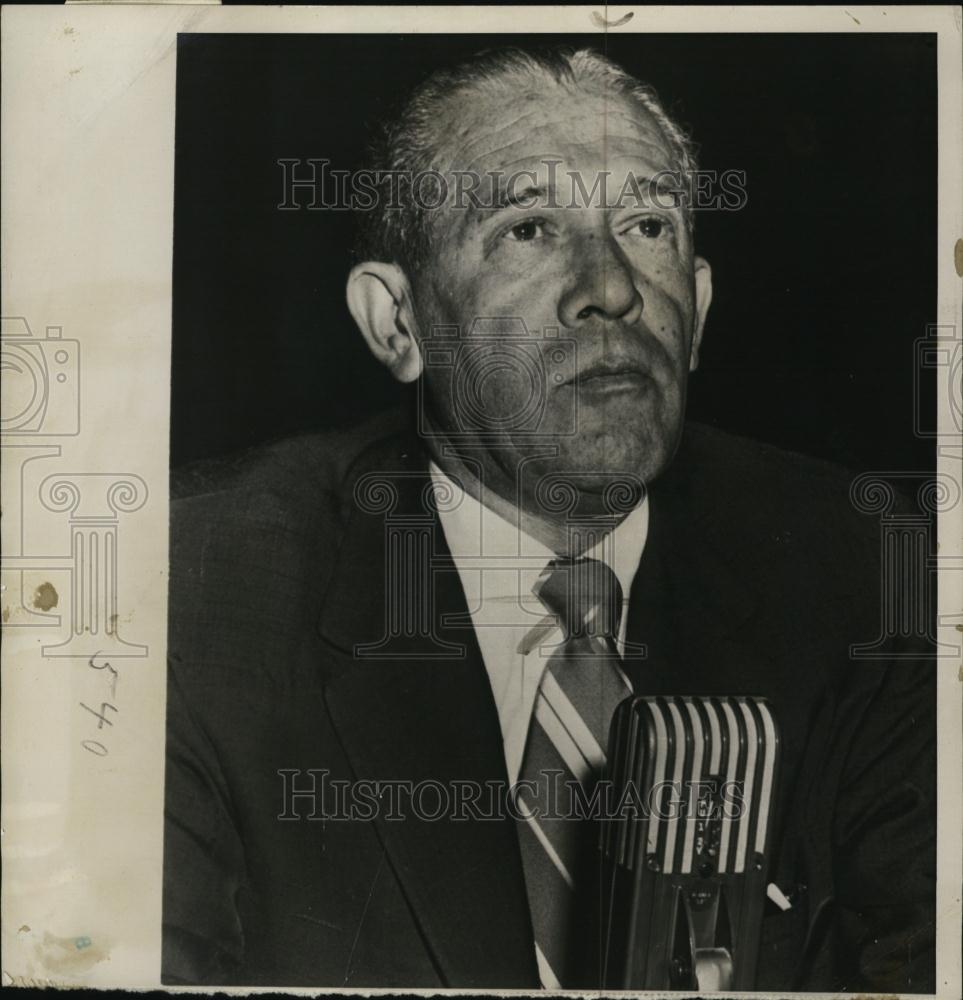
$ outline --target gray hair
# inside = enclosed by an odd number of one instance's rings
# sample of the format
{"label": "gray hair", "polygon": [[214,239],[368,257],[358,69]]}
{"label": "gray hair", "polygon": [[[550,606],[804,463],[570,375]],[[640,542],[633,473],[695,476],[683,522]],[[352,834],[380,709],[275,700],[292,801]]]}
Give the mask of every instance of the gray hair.
{"label": "gray hair", "polygon": [[[696,167],[695,146],[685,131],[666,112],[653,88],[636,79],[607,57],[591,49],[556,49],[531,52],[515,48],[482,51],[450,69],[437,70],[411,93],[396,116],[383,127],[371,147],[370,172],[377,177],[378,196],[372,210],[360,213],[359,238],[355,250],[359,259],[395,262],[406,268],[417,267],[427,258],[431,243],[430,211],[409,192],[399,199],[399,188],[390,186],[390,175],[413,177],[440,169],[436,161],[440,143],[437,126],[440,108],[455,94],[469,90],[490,92],[501,86],[507,77],[523,76],[575,88],[597,88],[605,93],[620,95],[640,105],[656,122],[669,146],[685,190]],[[686,203],[686,220],[691,227],[693,219]]]}

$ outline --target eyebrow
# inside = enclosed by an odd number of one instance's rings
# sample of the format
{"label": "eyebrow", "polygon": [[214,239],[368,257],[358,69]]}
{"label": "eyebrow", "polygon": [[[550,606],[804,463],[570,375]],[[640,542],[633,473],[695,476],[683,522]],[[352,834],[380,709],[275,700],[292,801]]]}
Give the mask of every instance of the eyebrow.
{"label": "eyebrow", "polygon": [[479,205],[470,202],[466,207],[469,219],[473,221],[480,221],[510,208],[522,208],[535,207],[534,201],[547,195],[551,195],[555,192],[552,185],[534,185],[530,184],[519,190],[514,189],[509,193],[503,187],[496,192],[490,202]]}
{"label": "eyebrow", "polygon": [[554,193],[554,187],[550,185],[528,185],[520,191],[514,191],[510,194],[500,191],[496,193],[494,212],[511,207],[522,208],[533,199],[537,199],[545,195],[550,195]]}
{"label": "eyebrow", "polygon": [[[555,186],[551,184],[529,184],[522,188],[508,191],[503,187],[496,191],[488,204],[482,197],[482,204],[476,205],[471,201],[465,206],[468,220],[478,223],[511,208],[537,208],[539,199],[548,197],[552,203],[541,207],[561,209],[573,207],[571,203],[575,198],[575,207],[587,207],[582,203],[583,197],[591,197],[592,201],[596,201],[596,180],[590,185],[580,185],[576,198],[575,192],[564,202],[557,199]],[[606,208],[617,209],[626,208],[626,202],[633,200],[635,190],[642,195],[640,206],[646,206],[646,194],[666,198],[671,198],[672,204],[649,205],[667,210],[672,209],[684,210],[686,193],[684,184],[677,183],[678,178],[660,172],[652,176],[640,177],[630,170],[617,185],[612,182],[612,175],[608,175],[605,191],[606,197]],[[570,179],[576,175],[565,172]]]}

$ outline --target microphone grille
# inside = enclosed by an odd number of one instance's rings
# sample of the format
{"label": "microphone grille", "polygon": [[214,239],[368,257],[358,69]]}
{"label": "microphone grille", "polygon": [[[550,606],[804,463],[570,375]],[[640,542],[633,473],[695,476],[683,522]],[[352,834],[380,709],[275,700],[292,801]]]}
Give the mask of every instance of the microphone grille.
{"label": "microphone grille", "polygon": [[745,696],[641,696],[625,699],[616,710],[610,731],[607,792],[610,797],[607,823],[603,824],[601,847],[609,860],[630,870],[641,864],[658,873],[740,874],[752,868],[761,870],[767,850],[779,741],[775,720],[764,698]]}

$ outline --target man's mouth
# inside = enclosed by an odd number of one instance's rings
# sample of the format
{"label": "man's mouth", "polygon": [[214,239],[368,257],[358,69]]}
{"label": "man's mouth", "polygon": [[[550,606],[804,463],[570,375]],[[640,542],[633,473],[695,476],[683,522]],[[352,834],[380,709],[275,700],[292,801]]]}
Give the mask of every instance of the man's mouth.
{"label": "man's mouth", "polygon": [[603,360],[590,365],[580,371],[572,381],[580,392],[597,393],[609,393],[625,391],[640,391],[650,382],[650,378],[638,366],[625,362],[607,361]]}

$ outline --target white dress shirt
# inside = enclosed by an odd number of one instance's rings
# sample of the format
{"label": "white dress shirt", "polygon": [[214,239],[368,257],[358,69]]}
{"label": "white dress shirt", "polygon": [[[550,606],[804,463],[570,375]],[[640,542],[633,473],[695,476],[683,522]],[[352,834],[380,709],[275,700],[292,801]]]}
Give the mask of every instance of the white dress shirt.
{"label": "white dress shirt", "polygon": [[[494,697],[501,728],[509,783],[515,783],[520,772],[534,702],[550,647],[561,642],[561,631],[531,589],[546,565],[557,554],[469,495],[431,462],[431,474],[446,502],[438,506],[441,524],[463,588]],[[605,562],[615,573],[622,589],[623,601],[619,640],[620,651],[624,647],[628,599],[647,536],[648,504],[647,497],[604,539],[583,555]]]}

